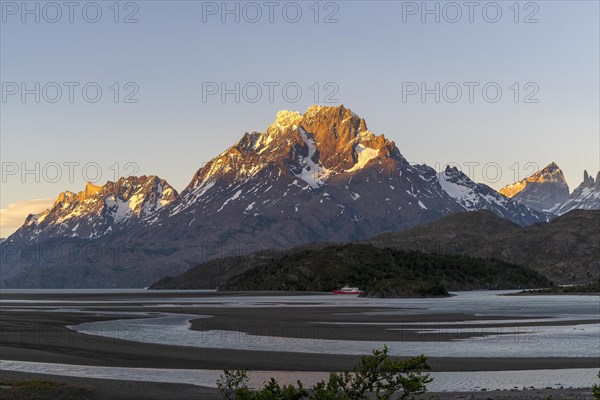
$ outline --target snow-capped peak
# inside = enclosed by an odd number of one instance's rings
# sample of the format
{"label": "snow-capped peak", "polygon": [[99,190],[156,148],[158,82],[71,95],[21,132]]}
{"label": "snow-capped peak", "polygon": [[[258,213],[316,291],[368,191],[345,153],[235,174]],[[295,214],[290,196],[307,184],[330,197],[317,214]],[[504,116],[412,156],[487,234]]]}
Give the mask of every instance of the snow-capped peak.
{"label": "snow-capped peak", "polygon": [[301,120],[302,120],[302,116],[299,112],[295,111],[282,110],[277,113],[274,123],[269,127],[278,128],[286,128],[294,125],[298,125]]}
{"label": "snow-capped peak", "polygon": [[368,163],[370,161],[376,158],[379,154],[379,150],[368,147],[362,144],[358,144],[355,148],[358,158],[356,164],[351,168],[345,171],[348,172],[353,172],[361,169],[365,167]]}
{"label": "snow-capped peak", "polygon": [[116,229],[118,225],[125,225],[149,216],[168,204],[176,198],[178,194],[167,182],[155,176],[147,176],[135,177],[131,176],[100,186],[88,182],[85,189],[76,194],[68,191],[60,193],[52,207],[38,214],[30,214],[26,219],[24,224],[14,235],[21,235],[26,230],[34,235],[50,237],[60,235],[89,238],[101,236]]}
{"label": "snow-capped peak", "polygon": [[301,172],[295,175],[304,181],[313,188],[317,188],[325,184],[326,179],[332,172],[318,163],[315,159],[316,151],[317,151],[314,139],[308,137],[307,133],[300,127],[300,133],[303,140],[308,149],[308,156],[299,158],[299,161],[302,168]]}
{"label": "snow-capped peak", "polygon": [[257,132],[247,133],[234,145],[212,160],[198,171],[189,187],[194,190],[194,198],[198,197],[199,193],[206,193],[204,189],[210,182],[225,180],[231,183],[247,181],[266,169],[287,170],[307,183],[310,187],[315,188],[326,184],[327,179],[337,174],[352,173],[364,168],[373,159],[379,157],[401,157],[393,142],[388,141],[383,135],[377,136],[367,129],[366,122],[357,115],[344,107],[310,106],[303,115],[296,111],[283,110],[278,112],[274,122],[262,133]]}

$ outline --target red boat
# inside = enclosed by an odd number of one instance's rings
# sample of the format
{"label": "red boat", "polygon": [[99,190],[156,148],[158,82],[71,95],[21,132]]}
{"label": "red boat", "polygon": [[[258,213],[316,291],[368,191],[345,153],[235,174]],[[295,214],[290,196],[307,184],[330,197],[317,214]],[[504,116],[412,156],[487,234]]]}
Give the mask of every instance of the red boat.
{"label": "red boat", "polygon": [[338,290],[334,290],[333,293],[334,294],[344,294],[357,295],[362,294],[362,291],[357,287],[350,287],[347,285]]}

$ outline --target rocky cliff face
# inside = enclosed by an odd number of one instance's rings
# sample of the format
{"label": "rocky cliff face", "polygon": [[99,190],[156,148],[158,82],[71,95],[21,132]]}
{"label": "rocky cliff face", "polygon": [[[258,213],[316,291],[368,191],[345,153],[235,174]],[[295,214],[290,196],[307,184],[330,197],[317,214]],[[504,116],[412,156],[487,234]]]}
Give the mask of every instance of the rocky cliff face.
{"label": "rocky cliff face", "polygon": [[554,212],[559,215],[563,214],[575,209],[596,210],[600,210],[600,171],[596,174],[596,179],[588,175],[587,171],[584,171],[583,181],[571,194],[566,202],[558,207]]}
{"label": "rocky cliff face", "polygon": [[507,197],[538,211],[545,212],[551,212],[565,202],[569,196],[569,189],[562,171],[553,161],[552,163],[528,177],[520,181],[502,188],[499,192]]}
{"label": "rocky cliff face", "polygon": [[[171,188],[156,182],[153,196],[140,195],[124,183],[102,188],[91,187],[82,194],[65,194],[46,215],[35,216],[19,233],[23,244],[74,237],[89,245],[112,248],[125,244],[134,251],[136,257],[116,260],[105,252],[95,263],[73,262],[68,268],[57,264],[51,271],[30,263],[22,264],[2,277],[4,286],[56,284],[71,286],[97,285],[126,287],[145,286],[167,274],[179,272],[195,264],[215,258],[248,254],[258,250],[287,248],[301,244],[326,241],[339,242],[362,240],[386,232],[398,231],[436,220],[446,215],[472,209],[489,209],[522,225],[548,220],[547,214],[532,211],[496,193],[485,185],[479,186],[453,170],[441,178],[430,166],[409,164],[393,142],[368,130],[365,120],[343,106],[331,107],[312,106],[303,114],[282,110],[265,132],[245,133],[238,142],[198,170],[178,197]],[[452,191],[460,186],[478,200],[469,205]],[[74,218],[84,225],[62,224],[78,214],[94,215],[88,219]]]}

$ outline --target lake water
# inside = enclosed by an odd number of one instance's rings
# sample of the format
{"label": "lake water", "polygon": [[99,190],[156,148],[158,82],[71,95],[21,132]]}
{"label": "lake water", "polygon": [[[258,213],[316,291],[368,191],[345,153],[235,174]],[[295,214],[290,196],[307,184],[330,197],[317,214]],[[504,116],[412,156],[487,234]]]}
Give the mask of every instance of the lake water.
{"label": "lake water", "polygon": [[[366,299],[349,296],[218,297],[195,299],[183,298],[161,299],[161,306],[196,306],[200,304],[204,307],[244,307],[255,308],[280,306],[293,307],[377,307],[377,311],[364,311],[364,315],[384,315],[433,314],[464,313],[481,316],[482,320],[468,321],[478,328],[469,328],[469,332],[485,332],[486,336],[453,341],[437,340],[420,342],[390,341],[385,342],[291,338],[268,335],[253,335],[235,331],[212,330],[202,332],[189,330],[190,320],[203,317],[198,315],[166,314],[157,317],[88,323],[71,327],[76,331],[88,334],[159,344],[243,350],[280,351],[339,354],[369,354],[373,348],[380,348],[387,344],[391,355],[408,356],[419,354],[426,354],[431,357],[588,357],[600,354],[600,326],[599,319],[600,299],[594,296],[499,296],[507,291],[478,291],[474,292],[457,292],[454,297],[439,299]],[[438,323],[411,323],[401,322],[397,327],[385,324],[388,330],[415,329],[436,334],[432,337],[443,338],[449,334],[465,331],[460,325],[465,322],[444,323],[444,325],[456,325],[456,328],[437,328]],[[554,326],[527,326],[527,322],[550,321],[574,321],[589,320],[597,323],[573,324]],[[507,323],[516,322],[518,326],[497,328],[490,325],[499,322]],[[488,321],[482,318],[504,316],[502,320]],[[342,330],[344,324],[338,324]]]}
{"label": "lake water", "polygon": [[[507,292],[492,291],[458,292],[454,297],[438,299],[366,299],[348,296],[317,295],[303,296],[212,296],[204,291],[197,297],[175,291],[161,297],[153,297],[146,291],[31,291],[37,293],[112,293],[114,297],[89,300],[0,300],[2,310],[17,309],[25,313],[30,310],[89,312],[116,315],[114,320],[81,324],[70,328],[82,333],[157,344],[229,349],[340,354],[369,354],[373,349],[387,345],[392,355],[409,356],[423,353],[431,357],[587,357],[600,356],[600,299],[596,296],[498,296]],[[377,342],[371,341],[310,339],[241,333],[236,331],[213,330],[202,332],[189,330],[190,320],[210,316],[210,308],[261,308],[278,307],[346,307],[355,315],[374,315],[449,314],[463,313],[482,318],[467,323],[476,326],[470,331],[481,332],[487,336],[453,341],[441,340],[417,342],[395,341]],[[468,372],[432,372],[435,379],[429,390],[452,390],[511,389],[515,387],[590,387],[596,380],[597,368],[547,370]],[[1,369],[69,376],[93,376],[102,378],[187,383],[212,387],[221,372],[213,370],[185,370],[80,366],[3,360],[0,364]],[[251,382],[256,386],[273,375],[284,383],[302,379],[309,383],[324,378],[326,374],[318,372],[251,371]],[[399,330],[415,329],[442,335],[461,330],[463,322],[449,322],[443,330],[437,323],[386,323],[382,329]],[[185,308],[202,307],[207,315],[158,313],[144,313],[144,307],[172,307]],[[537,321],[557,321],[564,325],[532,326],[527,324]],[[490,324],[516,322],[514,327],[493,328]],[[326,323],[334,324],[343,329],[346,324],[360,325],[366,322]],[[135,304],[139,311],[117,311]],[[138,318],[123,320],[118,315],[134,316]],[[502,317],[501,321],[489,321],[488,317]]]}
{"label": "lake water", "polygon": [[[600,354],[600,324],[589,324],[558,326],[543,326],[525,327],[520,325],[513,328],[486,328],[483,321],[479,322],[483,327],[468,330],[489,334],[489,336],[457,340],[451,342],[438,340],[422,342],[390,341],[383,342],[371,341],[312,339],[266,335],[252,335],[241,332],[220,330],[194,331],[189,329],[189,321],[199,317],[195,315],[168,314],[161,317],[87,323],[71,327],[76,331],[88,334],[149,343],[210,348],[280,352],[280,351],[329,354],[369,354],[373,348],[381,348],[386,344],[391,355],[404,356],[426,354],[430,357],[589,357],[595,354]],[[455,331],[460,333],[461,327],[454,329],[428,329],[441,337]]]}

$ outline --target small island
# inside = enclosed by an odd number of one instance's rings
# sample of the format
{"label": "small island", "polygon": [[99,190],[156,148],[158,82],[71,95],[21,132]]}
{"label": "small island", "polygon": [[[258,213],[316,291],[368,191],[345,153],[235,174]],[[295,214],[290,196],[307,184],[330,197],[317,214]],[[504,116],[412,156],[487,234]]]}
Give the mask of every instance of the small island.
{"label": "small island", "polygon": [[372,284],[358,297],[381,298],[425,298],[448,297],[452,296],[448,291],[447,287],[440,283],[434,283],[422,281],[395,279],[391,279]]}
{"label": "small island", "polygon": [[578,285],[562,286],[553,286],[545,288],[538,289],[524,290],[520,292],[509,294],[512,295],[600,295],[600,279],[594,283]]}

